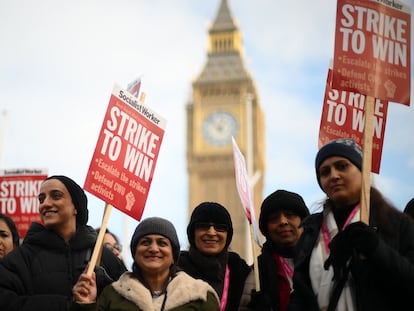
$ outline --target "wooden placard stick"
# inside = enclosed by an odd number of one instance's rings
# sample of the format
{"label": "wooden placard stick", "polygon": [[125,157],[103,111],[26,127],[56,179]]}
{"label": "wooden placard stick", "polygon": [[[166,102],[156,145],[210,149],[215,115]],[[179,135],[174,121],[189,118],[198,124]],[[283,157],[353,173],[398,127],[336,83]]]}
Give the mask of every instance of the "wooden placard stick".
{"label": "wooden placard stick", "polygon": [[360,220],[365,223],[369,225],[370,195],[370,189],[371,181],[370,179],[372,163],[372,152],[373,130],[373,122],[375,99],[371,96],[367,96],[365,102],[364,128],[363,143],[363,153],[362,174],[362,178],[360,216]]}
{"label": "wooden placard stick", "polygon": [[260,285],[259,270],[257,256],[255,239],[254,238],[254,228],[252,223],[249,225],[250,229],[250,236],[252,245],[253,259],[253,264],[254,270],[253,268],[255,280],[255,286],[256,292],[260,291]]}
{"label": "wooden placard stick", "polygon": [[112,208],[112,205],[106,203],[105,208],[104,215],[97,239],[95,245],[93,253],[88,267],[87,274],[89,276],[91,276],[97,263],[99,257],[101,252],[103,240],[106,231],[107,225]]}

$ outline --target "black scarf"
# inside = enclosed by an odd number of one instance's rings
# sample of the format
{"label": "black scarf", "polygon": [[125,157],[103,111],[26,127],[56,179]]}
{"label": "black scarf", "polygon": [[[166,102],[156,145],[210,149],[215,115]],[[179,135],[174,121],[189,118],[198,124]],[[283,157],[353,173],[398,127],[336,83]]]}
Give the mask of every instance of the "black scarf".
{"label": "black scarf", "polygon": [[207,256],[201,253],[195,248],[190,246],[189,253],[189,258],[196,271],[193,273],[203,279],[211,285],[221,297],[223,290],[225,272],[226,266],[228,259],[228,251],[224,250],[216,256]]}

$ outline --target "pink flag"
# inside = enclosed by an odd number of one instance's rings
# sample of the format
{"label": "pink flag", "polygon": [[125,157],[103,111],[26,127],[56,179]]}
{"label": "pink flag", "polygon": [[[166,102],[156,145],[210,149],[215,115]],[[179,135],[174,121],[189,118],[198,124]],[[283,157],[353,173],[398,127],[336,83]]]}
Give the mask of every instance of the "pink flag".
{"label": "pink flag", "polygon": [[258,232],[258,228],[256,219],[254,206],[250,184],[248,176],[244,157],[237,145],[237,143],[232,136],[233,147],[233,151],[235,170],[236,184],[239,196],[241,200],[248,222],[253,225],[254,233],[254,237],[257,244],[261,247],[261,244]]}

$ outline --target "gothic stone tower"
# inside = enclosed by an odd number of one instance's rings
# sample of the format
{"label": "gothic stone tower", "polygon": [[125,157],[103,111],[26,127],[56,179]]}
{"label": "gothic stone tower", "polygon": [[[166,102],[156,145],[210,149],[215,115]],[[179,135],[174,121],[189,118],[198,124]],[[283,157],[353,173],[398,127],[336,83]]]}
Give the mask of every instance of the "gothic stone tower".
{"label": "gothic stone tower", "polygon": [[200,74],[192,83],[192,100],[187,106],[187,165],[189,180],[189,217],[194,208],[203,201],[215,201],[226,207],[231,215],[234,228],[234,234],[230,249],[238,253],[249,262],[252,258],[249,226],[236,187],[235,171],[233,158],[232,135],[251,168],[250,176],[255,172],[260,172],[252,190],[257,219],[262,198],[265,165],[264,126],[264,119],[253,79],[244,66],[241,35],[239,30],[233,19],[226,0],[221,1],[215,20],[209,30],[209,43],[206,63]]}

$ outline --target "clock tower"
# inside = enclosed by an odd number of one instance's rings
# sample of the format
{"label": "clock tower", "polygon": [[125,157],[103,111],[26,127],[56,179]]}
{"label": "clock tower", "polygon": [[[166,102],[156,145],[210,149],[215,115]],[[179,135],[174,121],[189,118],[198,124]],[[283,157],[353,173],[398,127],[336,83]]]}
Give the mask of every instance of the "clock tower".
{"label": "clock tower", "polygon": [[263,191],[265,163],[264,128],[264,119],[255,85],[250,72],[244,67],[241,34],[231,15],[227,0],[222,0],[215,19],[209,30],[207,60],[201,72],[192,83],[192,99],[186,108],[187,116],[187,163],[189,190],[189,217],[196,206],[203,201],[215,201],[226,207],[231,215],[234,229],[234,233],[230,249],[238,253],[250,263],[252,259],[250,229],[237,191],[233,158],[232,139],[233,136],[246,160],[248,173],[251,177],[251,184],[256,216],[258,218]]}

